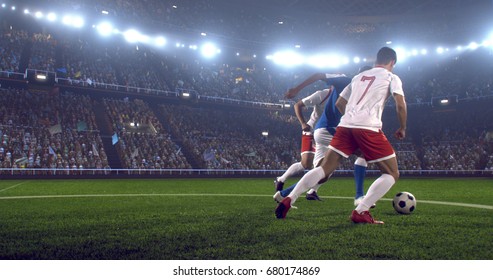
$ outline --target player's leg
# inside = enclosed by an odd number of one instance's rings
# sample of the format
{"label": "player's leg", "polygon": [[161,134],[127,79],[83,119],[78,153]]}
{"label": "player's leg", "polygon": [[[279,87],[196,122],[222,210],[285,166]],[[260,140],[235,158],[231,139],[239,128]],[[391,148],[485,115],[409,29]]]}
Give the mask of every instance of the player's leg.
{"label": "player's leg", "polygon": [[276,178],[274,182],[275,187],[277,191],[281,191],[287,179],[298,174],[302,172],[306,169],[311,169],[312,165],[315,148],[313,146],[313,135],[310,133],[305,133],[302,135],[301,148],[301,161],[293,164],[288,168],[282,176]]}
{"label": "player's leg", "polygon": [[326,155],[323,160],[321,166],[314,169],[310,171],[299,181],[297,185],[294,189],[289,195],[291,200],[293,204],[299,196],[306,191],[312,187],[318,184],[319,182],[327,177],[336,169],[342,156],[332,150],[328,150]]}
{"label": "player's leg", "polygon": [[358,157],[355,162],[354,165],[354,170],[355,192],[355,198],[354,205],[357,206],[361,201],[364,197],[364,180],[366,172],[367,164],[366,160],[362,157]]}
{"label": "player's leg", "polygon": [[363,200],[358,205],[355,210],[360,213],[364,211],[368,211],[371,207],[375,203],[386,194],[395,183],[399,177],[399,175],[396,156],[376,163],[378,165],[382,173],[382,175],[373,182],[369,188]]}
{"label": "player's leg", "polygon": [[304,175],[290,195],[281,201],[278,205],[275,211],[276,217],[280,219],[285,218],[291,206],[302,193],[314,186],[323,179],[329,176],[337,168],[342,157],[347,157],[355,151],[358,145],[353,140],[349,129],[345,128],[341,128],[337,127],[337,134],[335,135],[323,160],[321,166],[313,169]]}
{"label": "player's leg", "polygon": [[375,221],[369,212],[369,210],[373,204],[385,195],[395,183],[399,176],[397,161],[394,150],[383,133],[384,132],[375,132],[361,129],[359,130],[353,130],[353,134],[356,135],[355,138],[362,152],[369,163],[374,162],[378,165],[382,173],[382,175],[373,182],[369,188],[364,199],[363,199],[352,213],[351,218],[353,222],[360,223],[384,223],[380,221]]}
{"label": "player's leg", "polygon": [[[326,128],[322,128],[315,130],[314,134],[315,148],[315,154],[313,160],[313,165],[316,167],[320,166],[325,155],[327,151],[333,136]],[[330,176],[323,181],[321,181],[307,192],[306,199],[309,200],[321,200],[318,196],[318,190],[322,184],[326,182]]]}

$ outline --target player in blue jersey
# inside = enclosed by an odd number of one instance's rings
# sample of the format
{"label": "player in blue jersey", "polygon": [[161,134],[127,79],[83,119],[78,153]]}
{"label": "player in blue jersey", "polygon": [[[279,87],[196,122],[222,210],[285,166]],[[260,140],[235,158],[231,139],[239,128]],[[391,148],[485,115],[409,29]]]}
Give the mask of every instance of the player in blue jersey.
{"label": "player in blue jersey", "polygon": [[[319,166],[326,152],[341,118],[341,114],[335,105],[340,93],[351,81],[351,78],[340,74],[328,74],[318,73],[311,76],[295,88],[289,89],[285,96],[288,98],[293,98],[305,87],[319,80],[325,81],[331,90],[331,94],[329,95],[325,104],[324,110],[314,128],[314,138],[316,145],[313,166]],[[354,205],[357,206],[364,197],[364,180],[367,164],[365,158],[358,157],[355,163],[354,173],[356,194],[355,195]],[[291,192],[296,187],[296,183],[290,187],[284,190],[279,190],[274,194],[274,198],[278,203]],[[318,189],[325,180],[320,182],[308,191],[306,197],[309,200],[320,200],[317,193]],[[372,68],[368,66],[360,68],[359,73]]]}

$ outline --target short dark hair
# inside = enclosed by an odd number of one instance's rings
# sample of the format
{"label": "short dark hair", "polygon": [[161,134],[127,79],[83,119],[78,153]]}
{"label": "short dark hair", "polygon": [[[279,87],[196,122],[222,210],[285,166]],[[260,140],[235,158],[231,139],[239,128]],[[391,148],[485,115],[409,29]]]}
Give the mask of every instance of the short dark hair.
{"label": "short dark hair", "polygon": [[376,64],[387,64],[391,61],[394,60],[396,63],[397,61],[397,56],[396,51],[391,48],[387,47],[383,47],[378,51],[377,55]]}

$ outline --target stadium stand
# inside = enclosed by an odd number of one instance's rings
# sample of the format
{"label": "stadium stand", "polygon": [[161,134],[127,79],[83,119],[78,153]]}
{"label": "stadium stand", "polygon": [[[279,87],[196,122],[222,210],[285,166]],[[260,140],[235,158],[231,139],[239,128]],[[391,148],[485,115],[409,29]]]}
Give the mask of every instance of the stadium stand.
{"label": "stadium stand", "polygon": [[[0,100],[1,104],[0,121],[2,141],[0,148],[0,163],[4,174],[13,173],[8,168],[60,169],[184,169],[283,170],[299,158],[299,125],[294,117],[292,109],[283,107],[285,90],[311,74],[313,69],[281,70],[254,62],[210,63],[175,53],[160,52],[148,46],[100,40],[82,32],[66,33],[54,27],[12,24],[7,17],[0,26]],[[403,80],[409,108],[409,134],[405,143],[393,141],[401,169],[417,173],[428,170],[465,171],[492,170],[492,134],[493,70],[492,65],[477,63],[493,56],[490,50],[478,50],[437,61],[421,59],[395,70]],[[68,1],[51,1],[61,7],[91,13],[107,10],[110,16],[121,21],[139,21],[145,25],[188,33],[200,28],[198,18],[210,28],[212,34],[220,34],[234,41],[254,41],[258,36],[274,39],[291,34],[304,23],[272,29],[272,22],[261,16],[242,10],[219,17],[207,17],[215,8],[207,1],[196,1],[193,6],[184,5],[174,9],[170,1]],[[358,41],[375,32],[398,30],[402,25],[389,26],[381,23],[329,23],[321,21],[310,29],[331,33],[345,29],[345,39]],[[28,84],[22,78],[27,68],[57,73],[56,87]],[[391,136],[396,126],[394,109],[390,105],[384,113],[385,133]],[[455,22],[431,24],[428,34],[420,34],[424,39],[449,29]],[[323,86],[317,83],[301,92],[302,97]],[[442,106],[434,101],[443,99],[456,100],[454,104]],[[351,170],[353,160],[343,161],[340,170]],[[421,24],[406,26],[410,30],[421,30]],[[238,29],[248,23],[249,28],[239,35]],[[188,100],[182,97],[182,93],[192,93]],[[348,76],[356,70],[347,68]],[[112,144],[114,134],[118,141]]]}

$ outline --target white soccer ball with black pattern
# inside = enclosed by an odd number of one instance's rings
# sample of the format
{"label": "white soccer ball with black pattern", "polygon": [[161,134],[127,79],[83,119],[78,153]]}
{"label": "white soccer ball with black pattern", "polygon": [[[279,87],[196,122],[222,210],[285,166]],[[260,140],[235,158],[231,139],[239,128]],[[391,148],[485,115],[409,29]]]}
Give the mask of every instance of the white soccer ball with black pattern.
{"label": "white soccer ball with black pattern", "polygon": [[416,208],[416,200],[413,194],[412,194],[408,192],[400,192],[395,195],[395,196],[392,203],[393,206],[396,211],[401,214],[411,214]]}

